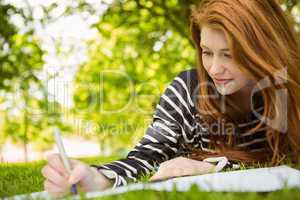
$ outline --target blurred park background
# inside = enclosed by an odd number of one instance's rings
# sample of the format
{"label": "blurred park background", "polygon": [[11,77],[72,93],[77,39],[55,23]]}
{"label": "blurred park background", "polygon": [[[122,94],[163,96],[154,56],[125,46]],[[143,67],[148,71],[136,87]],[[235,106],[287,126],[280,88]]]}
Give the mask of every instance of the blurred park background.
{"label": "blurred park background", "polygon": [[[189,33],[189,17],[191,9],[202,0],[53,0],[0,0],[0,162],[20,162],[44,159],[46,154],[56,151],[52,134],[52,128],[57,125],[62,131],[67,153],[72,157],[124,155],[140,140],[151,120],[154,110],[160,96],[169,82],[181,71],[195,67],[195,51]],[[300,0],[279,0],[283,8],[291,17],[295,29],[300,37]]]}

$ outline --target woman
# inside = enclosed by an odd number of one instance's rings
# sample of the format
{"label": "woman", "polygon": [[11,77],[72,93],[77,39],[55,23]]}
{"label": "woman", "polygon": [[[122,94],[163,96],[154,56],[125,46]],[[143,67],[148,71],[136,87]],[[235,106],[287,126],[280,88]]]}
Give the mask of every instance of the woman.
{"label": "woman", "polygon": [[131,181],[136,181],[141,174],[148,174],[158,166],[158,170],[150,180],[154,180],[187,175],[209,173],[216,166],[202,160],[208,157],[225,156],[230,160],[229,164],[237,161],[248,164],[261,163],[272,166],[284,163],[298,163],[300,148],[300,134],[299,130],[300,106],[296,104],[300,94],[300,48],[291,24],[275,0],[202,0],[201,5],[192,11],[191,20],[192,37],[197,50],[198,65],[196,69],[186,70],[179,74],[168,87],[162,95],[154,113],[152,122],[138,145],[130,152],[126,158],[100,166],[94,165],[89,166],[79,161],[72,160],[73,170],[70,176],[66,174],[58,155],[51,155],[48,159],[48,165],[43,168],[42,172],[46,179],[44,188],[54,196],[61,196],[66,194],[69,189],[70,184],[77,183],[86,191],[99,190],[124,185]]}

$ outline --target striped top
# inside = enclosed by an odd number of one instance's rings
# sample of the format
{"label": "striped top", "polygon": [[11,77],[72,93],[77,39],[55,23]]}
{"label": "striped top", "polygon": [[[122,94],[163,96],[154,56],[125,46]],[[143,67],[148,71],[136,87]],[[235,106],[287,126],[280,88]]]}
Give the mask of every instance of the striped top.
{"label": "striped top", "polygon": [[[125,185],[129,182],[136,181],[139,176],[143,174],[148,174],[153,170],[161,163],[165,161],[181,155],[185,151],[187,146],[200,149],[208,152],[215,151],[210,146],[210,141],[208,137],[209,133],[201,124],[201,117],[197,111],[194,95],[197,90],[198,81],[196,68],[180,72],[168,86],[161,97],[153,115],[153,120],[147,128],[143,137],[140,141],[128,154],[125,158],[106,164],[100,166],[96,165],[90,165],[99,169],[107,178],[115,180],[113,187]],[[245,131],[261,122],[252,111],[249,115],[251,120],[242,124],[238,124],[235,135],[239,138],[237,146],[242,147],[249,151],[259,151],[264,150],[267,146],[266,136],[262,133],[266,129],[262,128],[253,134],[249,134]],[[263,110],[261,103],[254,107],[256,112],[261,114]]]}

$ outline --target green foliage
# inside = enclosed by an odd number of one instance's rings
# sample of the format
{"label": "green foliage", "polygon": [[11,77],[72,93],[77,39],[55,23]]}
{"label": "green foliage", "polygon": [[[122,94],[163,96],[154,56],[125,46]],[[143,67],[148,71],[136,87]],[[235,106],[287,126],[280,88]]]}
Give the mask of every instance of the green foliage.
{"label": "green foliage", "polygon": [[14,114],[8,111],[5,115],[2,126],[3,127],[3,131],[1,135],[2,139],[9,139],[16,144],[23,145],[30,141],[33,145],[35,149],[40,151],[48,149],[53,144],[54,140],[52,136],[52,127],[56,126],[60,127],[63,132],[69,132],[72,130],[66,125],[65,125],[61,119],[61,114],[51,108],[55,107],[60,108],[59,104],[55,102],[48,102],[44,100],[38,100],[34,98],[28,98],[27,102],[27,106],[22,109],[20,109],[18,114]]}
{"label": "green foliage", "polygon": [[[57,113],[49,112],[49,108],[52,103],[48,102],[48,96],[46,87],[36,75],[43,70],[44,62],[43,57],[45,53],[41,46],[39,39],[36,36],[32,22],[33,19],[31,13],[25,14],[24,10],[15,8],[13,5],[5,4],[3,0],[0,0],[0,88],[1,107],[3,111],[2,114],[0,138],[0,150],[3,143],[8,139],[16,143],[22,143],[24,146],[24,153],[27,154],[27,145],[28,141],[39,143],[39,147],[45,147],[45,144],[53,143],[49,139],[50,127],[54,125],[61,126],[62,124]],[[16,25],[16,18],[23,24],[22,30]]]}
{"label": "green foliage", "polygon": [[[106,4],[107,8],[103,15],[99,17],[99,21],[92,26],[98,30],[98,36],[88,42],[88,60],[80,66],[74,82],[74,100],[75,104],[72,110],[76,117],[92,123],[94,127],[93,131],[97,136],[100,144],[107,143],[107,145],[117,150],[122,151],[138,141],[151,121],[153,112],[160,96],[169,82],[181,71],[195,66],[195,51],[192,44],[189,29],[189,18],[192,7],[198,4],[202,0],[158,0],[154,1],[146,0],[118,0],[112,1],[102,0],[101,3]],[[72,132],[69,127],[64,126],[61,113],[48,108],[62,106],[48,102],[46,86],[36,76],[43,68],[44,63],[43,58],[45,54],[32,26],[33,17],[30,11],[26,12],[0,0],[0,104],[5,107],[0,112],[0,148],[7,138],[18,143],[22,142],[26,145],[29,140],[34,141],[43,149],[53,142],[50,138],[51,127],[55,125],[60,126],[65,132]],[[42,8],[44,15],[40,21],[45,26],[63,16],[86,13],[97,15],[95,7],[92,3],[84,0],[77,1],[64,1],[66,7],[62,10],[61,2],[54,2],[47,6]],[[300,4],[298,0],[279,0],[288,14],[300,14]],[[295,28],[300,35],[300,21],[295,18],[291,18],[295,24]],[[16,17],[22,21],[25,27],[21,29],[11,17]],[[38,98],[35,93],[40,93],[42,97]]]}
{"label": "green foliage", "polygon": [[[189,24],[189,18],[192,7],[198,4],[200,0],[178,0],[166,1],[160,0],[156,1],[138,0],[117,0],[107,6],[109,7],[97,24],[92,25],[98,30],[99,34],[94,40],[89,41],[89,60],[81,66],[76,76],[75,83],[75,92],[73,98],[75,103],[74,110],[77,116],[93,122],[98,127],[95,131],[100,141],[106,140],[119,141],[125,145],[130,146],[141,137],[152,117],[153,112],[160,96],[169,82],[182,70],[195,67],[195,51],[190,37]],[[113,126],[120,127],[123,121],[131,127],[136,127],[137,132],[131,130],[122,132],[118,134],[110,133],[111,130],[98,128]],[[281,3],[286,5],[288,14],[298,5],[297,1],[283,0]],[[116,142],[112,146],[117,148]]]}
{"label": "green foliage", "polygon": [[17,16],[24,20],[25,22],[29,20],[25,15],[24,17],[23,11],[17,9],[11,5],[4,4],[2,0],[0,2],[0,34],[1,38],[0,43],[0,68],[1,66],[0,75],[1,76],[0,83],[0,90],[12,91],[16,84],[22,84],[22,89],[28,88],[28,85],[30,85],[31,81],[37,82],[38,80],[34,73],[38,70],[41,70],[43,65],[43,59],[42,61],[43,52],[39,45],[39,41],[35,38],[32,28],[31,30],[29,26],[27,30],[20,33],[18,29],[11,21],[11,16]]}
{"label": "green foliage", "polygon": [[300,2],[297,0],[279,0],[279,1],[284,8],[286,13],[290,18],[291,23],[293,24],[296,31],[298,37],[300,37]]}
{"label": "green foliage", "polygon": [[[99,126],[113,125],[117,127],[124,122],[130,127],[134,127],[141,132],[138,133],[130,131],[126,132],[120,132],[114,139],[118,138],[123,144],[132,145],[132,138],[138,138],[142,135],[152,116],[155,107],[161,94],[170,80],[181,71],[185,69],[194,67],[194,51],[189,39],[183,36],[187,34],[182,31],[188,29],[188,25],[182,23],[181,28],[176,29],[168,16],[177,11],[179,4],[170,4],[167,11],[161,6],[155,4],[151,1],[144,2],[128,1],[121,2],[117,1],[108,10],[100,21],[93,26],[99,30],[99,36],[93,40],[89,42],[89,61],[82,65],[76,77],[75,83],[76,91],[74,95],[75,107],[75,111],[79,116],[91,121]],[[98,130],[99,139],[103,135],[110,135],[108,130]],[[180,20],[175,21],[181,24]],[[159,2],[164,5],[164,1]],[[153,10],[158,13],[153,13]]]}

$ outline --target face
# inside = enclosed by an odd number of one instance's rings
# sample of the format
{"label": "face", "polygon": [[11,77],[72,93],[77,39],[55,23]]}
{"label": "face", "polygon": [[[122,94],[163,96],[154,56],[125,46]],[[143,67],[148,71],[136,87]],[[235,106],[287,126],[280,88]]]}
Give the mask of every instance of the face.
{"label": "face", "polygon": [[221,95],[229,95],[237,92],[250,89],[248,88],[254,85],[254,81],[251,79],[243,72],[239,69],[237,65],[232,58],[231,54],[229,50],[228,43],[225,34],[221,30],[209,28],[204,26],[201,32],[201,41],[200,45],[202,49],[202,57],[203,65],[207,72],[214,82],[217,90]]}

